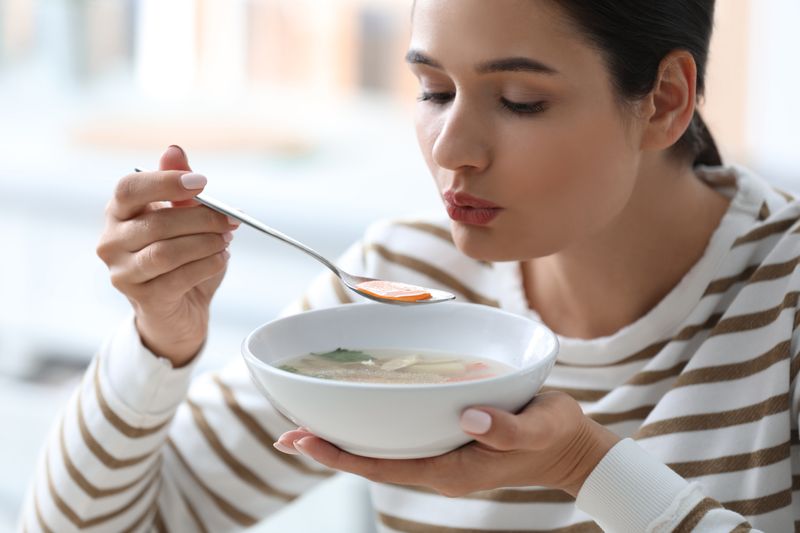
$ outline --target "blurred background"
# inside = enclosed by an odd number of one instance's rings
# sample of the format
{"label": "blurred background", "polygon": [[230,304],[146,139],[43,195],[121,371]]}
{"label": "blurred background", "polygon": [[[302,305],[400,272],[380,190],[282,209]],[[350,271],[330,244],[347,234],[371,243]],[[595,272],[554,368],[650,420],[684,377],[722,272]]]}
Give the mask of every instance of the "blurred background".
{"label": "blurred background", "polygon": [[[106,269],[93,252],[103,226],[103,210],[117,180],[135,166],[153,169],[168,144],[181,144],[195,169],[209,177],[209,192],[334,258],[376,218],[440,209],[435,191],[417,147],[411,119],[417,84],[402,62],[408,37],[411,0],[0,0],[0,428],[0,531],[11,530],[46,430],[102,339],[130,312],[128,302],[111,287]],[[716,29],[710,59],[705,116],[727,159],[752,167],[783,189],[800,191],[800,108],[796,100],[800,71],[796,67],[800,37],[793,24],[800,19],[798,0],[718,0]],[[320,268],[312,259],[243,227],[233,240],[230,270],[213,304],[209,349],[200,371],[237,356],[241,339],[254,327],[269,320],[298,295]]]}

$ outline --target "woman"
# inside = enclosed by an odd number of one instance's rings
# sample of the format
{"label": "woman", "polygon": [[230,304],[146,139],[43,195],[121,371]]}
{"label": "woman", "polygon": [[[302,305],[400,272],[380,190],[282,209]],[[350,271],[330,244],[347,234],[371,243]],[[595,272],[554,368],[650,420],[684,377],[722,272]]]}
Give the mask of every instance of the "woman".
{"label": "woman", "polygon": [[[445,285],[468,301],[497,306],[540,319],[561,336],[562,350],[544,391],[517,415],[478,405],[464,412],[460,423],[476,442],[437,458],[405,461],[376,460],[350,455],[284,420],[253,387],[241,362],[189,384],[189,375],[207,333],[209,301],[224,275],[233,225],[225,218],[191,202],[207,179],[190,171],[185,154],[173,146],[162,156],[160,171],[128,176],[119,181],[98,252],[110,269],[113,284],[130,299],[136,315],[101,350],[51,438],[22,521],[28,530],[68,531],[91,525],[103,530],[227,531],[255,523],[337,469],[369,477],[380,530],[391,531],[791,531],[799,519],[793,494],[798,447],[794,377],[798,368],[800,203],[741,168],[722,166],[715,146],[695,107],[703,88],[714,0],[672,0],[653,3],[612,0],[420,0],[415,4],[408,62],[421,83],[416,125],[420,145],[451,219],[378,223],[339,261],[345,270],[426,285]],[[342,303],[348,298],[332,278],[323,275],[290,312]]]}

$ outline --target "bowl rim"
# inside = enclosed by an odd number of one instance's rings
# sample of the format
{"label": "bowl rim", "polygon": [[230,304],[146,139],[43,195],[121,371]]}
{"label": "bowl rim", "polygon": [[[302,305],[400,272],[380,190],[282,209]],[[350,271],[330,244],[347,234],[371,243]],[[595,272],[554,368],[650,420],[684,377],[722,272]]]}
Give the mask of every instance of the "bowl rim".
{"label": "bowl rim", "polygon": [[560,350],[560,344],[557,334],[540,321],[502,309],[482,304],[461,302],[447,302],[442,305],[464,307],[479,307],[517,319],[532,323],[542,328],[553,339],[553,347],[547,354],[534,364],[528,367],[516,368],[511,372],[493,377],[459,382],[423,384],[403,383],[375,383],[351,382],[340,380],[329,380],[288,372],[261,360],[249,350],[248,345],[252,337],[263,328],[276,322],[291,319],[295,319],[299,316],[327,312],[337,309],[348,308],[355,306],[382,306],[387,304],[374,302],[344,304],[306,311],[270,320],[256,327],[242,340],[240,351],[247,365],[252,364],[268,373],[287,378],[328,387],[352,389],[375,389],[392,391],[413,390],[421,390],[432,391],[441,388],[473,387],[485,384],[514,379],[519,375],[534,371],[544,365],[554,363]]}

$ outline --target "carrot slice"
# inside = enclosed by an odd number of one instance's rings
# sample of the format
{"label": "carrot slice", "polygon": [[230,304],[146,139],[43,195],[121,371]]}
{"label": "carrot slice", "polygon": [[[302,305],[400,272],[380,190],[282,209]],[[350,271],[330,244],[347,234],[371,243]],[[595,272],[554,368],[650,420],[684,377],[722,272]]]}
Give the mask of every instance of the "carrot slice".
{"label": "carrot slice", "polygon": [[377,297],[401,301],[414,301],[430,299],[432,295],[422,287],[397,282],[377,280],[359,283],[356,288],[363,292]]}

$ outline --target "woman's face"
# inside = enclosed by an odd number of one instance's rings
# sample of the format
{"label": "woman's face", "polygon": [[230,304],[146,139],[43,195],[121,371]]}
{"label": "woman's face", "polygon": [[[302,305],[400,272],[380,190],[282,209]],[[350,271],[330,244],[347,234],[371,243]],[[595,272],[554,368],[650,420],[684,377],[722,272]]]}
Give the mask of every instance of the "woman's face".
{"label": "woman's face", "polygon": [[[417,105],[416,130],[423,153],[453,221],[453,236],[458,248],[473,258],[491,261],[522,260],[553,254],[602,231],[625,207],[635,185],[640,154],[636,120],[626,116],[614,95],[610,78],[600,53],[588,45],[551,2],[524,0],[416,0],[408,61],[420,84],[420,100]],[[488,210],[475,198],[500,207]]]}

